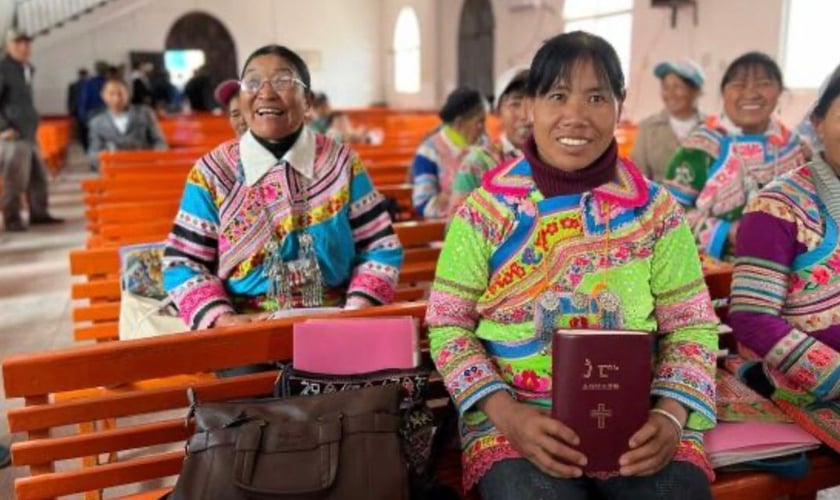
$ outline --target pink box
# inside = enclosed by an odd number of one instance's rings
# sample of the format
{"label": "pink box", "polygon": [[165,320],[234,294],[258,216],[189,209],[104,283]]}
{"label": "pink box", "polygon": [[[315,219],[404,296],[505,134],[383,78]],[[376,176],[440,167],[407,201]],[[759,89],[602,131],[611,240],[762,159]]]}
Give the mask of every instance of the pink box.
{"label": "pink box", "polygon": [[311,319],[294,325],[293,336],[293,367],[298,370],[324,374],[347,375],[364,373],[387,369],[410,369],[419,365],[418,330],[415,318],[410,317],[327,319]]}

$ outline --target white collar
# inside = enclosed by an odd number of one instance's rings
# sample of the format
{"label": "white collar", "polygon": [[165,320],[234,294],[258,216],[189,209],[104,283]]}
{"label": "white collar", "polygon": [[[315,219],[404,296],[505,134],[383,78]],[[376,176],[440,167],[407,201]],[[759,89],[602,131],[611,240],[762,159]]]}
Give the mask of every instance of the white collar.
{"label": "white collar", "polygon": [[519,154],[520,150],[509,140],[507,136],[503,133],[500,138],[500,142],[502,147],[502,152],[505,154]]}
{"label": "white collar", "polygon": [[314,179],[315,142],[315,134],[304,126],[301,134],[293,145],[280,160],[256,140],[249,129],[239,140],[240,156],[245,178],[245,183],[249,186],[253,186],[274,166],[284,162],[290,165],[296,171],[309,180]]}

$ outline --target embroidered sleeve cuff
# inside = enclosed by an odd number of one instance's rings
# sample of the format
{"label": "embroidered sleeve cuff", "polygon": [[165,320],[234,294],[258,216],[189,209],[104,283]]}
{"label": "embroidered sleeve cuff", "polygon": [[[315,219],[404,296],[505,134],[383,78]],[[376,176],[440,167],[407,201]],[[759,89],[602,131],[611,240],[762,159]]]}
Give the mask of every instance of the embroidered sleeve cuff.
{"label": "embroidered sleeve cuff", "polygon": [[[446,387],[461,415],[470,409],[486,396],[499,390],[511,391],[509,386],[501,379],[478,339],[464,329],[449,327],[433,328],[429,335],[432,339],[432,354],[433,360],[444,381]],[[438,346],[435,341],[436,336],[449,336],[448,340]]]}
{"label": "embroidered sleeve cuff", "polygon": [[699,430],[713,427],[716,420],[715,391],[715,354],[700,343],[692,342],[676,342],[668,345],[661,346],[663,350],[659,357],[651,393],[657,397],[666,397],[681,402],[689,411],[689,427]]}
{"label": "embroidered sleeve cuff", "polygon": [[365,272],[360,272],[353,277],[348,287],[347,296],[348,305],[354,297],[369,301],[374,305],[387,304],[392,303],[395,293],[395,280],[387,279],[376,274]]}
{"label": "embroidered sleeve cuff", "polygon": [[768,363],[783,373],[797,386],[807,391],[820,400],[832,400],[840,397],[840,353],[811,336],[794,329],[778,342],[774,346],[767,354],[765,358]]}
{"label": "embroidered sleeve cuff", "polygon": [[231,313],[235,314],[235,310],[230,304],[225,301],[219,301],[214,304],[210,304],[208,308],[205,308],[201,314],[193,318],[194,323],[190,323],[193,330],[205,330],[211,328],[217,319],[224,314]]}
{"label": "embroidered sleeve cuff", "polygon": [[[447,380],[447,386],[460,415],[462,415],[477,405],[477,403],[486,397],[498,391],[507,391],[513,396],[511,388],[502,380],[496,376],[487,376],[481,379],[475,379],[464,385],[462,380],[456,380],[452,386]],[[453,391],[460,391],[457,397]],[[488,366],[480,369],[492,368]],[[457,386],[457,390],[452,388]]]}
{"label": "embroidered sleeve cuff", "polygon": [[192,330],[205,329],[212,325],[218,316],[226,312],[235,312],[222,283],[217,279],[203,276],[187,282],[173,290],[170,294],[179,311],[181,317],[188,324]]}

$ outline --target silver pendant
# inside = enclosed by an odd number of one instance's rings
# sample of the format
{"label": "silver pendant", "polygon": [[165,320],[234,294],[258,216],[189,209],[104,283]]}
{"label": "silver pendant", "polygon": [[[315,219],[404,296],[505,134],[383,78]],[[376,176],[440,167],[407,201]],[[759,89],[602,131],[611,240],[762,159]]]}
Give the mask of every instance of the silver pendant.
{"label": "silver pendant", "polygon": [[624,324],[624,318],[621,309],[621,302],[619,296],[607,289],[600,292],[596,298],[600,309],[602,328],[609,329],[621,329]]}
{"label": "silver pendant", "polygon": [[537,337],[544,343],[550,343],[554,331],[556,327],[556,323],[561,311],[561,306],[560,295],[552,290],[545,290],[538,298],[535,305],[536,309],[534,316],[535,329]]}

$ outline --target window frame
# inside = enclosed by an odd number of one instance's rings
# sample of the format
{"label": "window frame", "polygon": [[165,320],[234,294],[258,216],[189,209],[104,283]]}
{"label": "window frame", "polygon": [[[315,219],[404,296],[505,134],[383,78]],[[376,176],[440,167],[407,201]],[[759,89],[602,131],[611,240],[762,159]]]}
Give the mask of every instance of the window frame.
{"label": "window frame", "polygon": [[[563,7],[563,32],[569,32],[568,27],[570,23],[578,23],[582,21],[593,21],[597,23],[600,20],[612,17],[625,15],[629,16],[630,21],[629,26],[629,44],[626,54],[618,53],[625,79],[625,88],[629,87],[632,53],[634,4],[636,0],[627,0],[628,4],[626,8],[598,11],[594,14],[582,16],[566,16],[566,10],[571,0],[565,0]],[[585,3],[598,1],[596,0],[577,0]],[[598,34],[606,39],[608,37]]]}
{"label": "window frame", "polygon": [[[393,86],[396,93],[409,95],[419,94],[422,88],[422,36],[420,28],[420,20],[415,8],[411,6],[402,6],[395,19],[392,40],[393,62]],[[416,39],[406,40],[406,28],[416,32]],[[406,70],[406,65],[410,65],[409,70],[416,74],[416,80],[413,73],[410,80],[401,72]],[[403,33],[403,38],[399,38],[400,33]]]}

